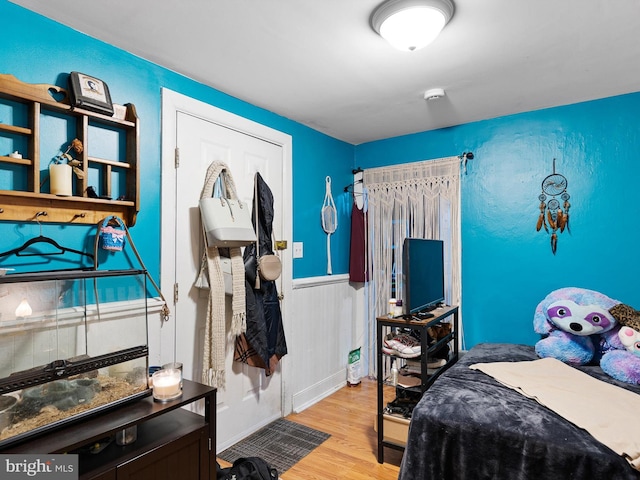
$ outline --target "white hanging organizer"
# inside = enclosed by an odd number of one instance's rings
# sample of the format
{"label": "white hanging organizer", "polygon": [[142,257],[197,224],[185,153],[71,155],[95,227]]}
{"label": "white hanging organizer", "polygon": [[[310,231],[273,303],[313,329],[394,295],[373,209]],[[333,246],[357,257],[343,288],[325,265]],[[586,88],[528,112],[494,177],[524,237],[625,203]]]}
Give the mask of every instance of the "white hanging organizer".
{"label": "white hanging organizer", "polygon": [[331,257],[330,240],[331,235],[336,231],[338,223],[337,216],[337,212],[331,192],[331,176],[326,176],[326,191],[321,212],[322,224],[323,229],[327,235],[327,274],[332,275]]}

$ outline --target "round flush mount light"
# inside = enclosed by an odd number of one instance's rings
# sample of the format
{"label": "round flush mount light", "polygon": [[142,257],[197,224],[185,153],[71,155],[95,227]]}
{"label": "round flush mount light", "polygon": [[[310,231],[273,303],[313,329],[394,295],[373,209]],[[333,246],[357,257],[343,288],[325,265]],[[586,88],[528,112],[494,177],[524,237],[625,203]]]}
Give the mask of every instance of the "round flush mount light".
{"label": "round flush mount light", "polygon": [[393,46],[403,51],[413,51],[425,47],[433,41],[453,16],[454,6],[451,0],[388,0],[376,8],[371,17],[371,27]]}
{"label": "round flush mount light", "polygon": [[426,91],[425,91],[424,95],[424,99],[428,101],[435,100],[445,96],[445,90],[441,88],[434,88]]}

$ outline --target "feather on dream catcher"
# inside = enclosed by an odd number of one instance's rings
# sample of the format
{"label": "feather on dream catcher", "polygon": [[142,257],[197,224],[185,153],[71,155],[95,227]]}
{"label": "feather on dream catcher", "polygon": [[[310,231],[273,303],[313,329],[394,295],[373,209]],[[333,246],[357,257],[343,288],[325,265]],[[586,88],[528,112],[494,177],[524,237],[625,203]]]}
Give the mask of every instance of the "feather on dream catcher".
{"label": "feather on dream catcher", "polygon": [[542,191],[538,198],[540,202],[539,208],[540,212],[537,223],[536,230],[539,231],[543,228],[547,233],[551,233],[551,250],[555,256],[557,248],[557,230],[562,234],[566,228],[570,234],[569,225],[569,210],[571,206],[569,202],[570,196],[567,192],[567,178],[555,171],[555,157],[553,160],[553,173],[545,178],[542,182],[541,187]]}

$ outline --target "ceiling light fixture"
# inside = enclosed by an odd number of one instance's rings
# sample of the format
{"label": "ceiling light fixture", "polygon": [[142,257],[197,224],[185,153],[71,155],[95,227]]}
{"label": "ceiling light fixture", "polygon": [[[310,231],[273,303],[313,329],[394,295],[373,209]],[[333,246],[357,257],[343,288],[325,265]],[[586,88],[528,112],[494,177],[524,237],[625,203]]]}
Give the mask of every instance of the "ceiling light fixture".
{"label": "ceiling light fixture", "polygon": [[388,0],[377,7],[371,18],[371,27],[393,46],[403,51],[413,51],[425,47],[433,41],[453,16],[454,6],[451,0]]}

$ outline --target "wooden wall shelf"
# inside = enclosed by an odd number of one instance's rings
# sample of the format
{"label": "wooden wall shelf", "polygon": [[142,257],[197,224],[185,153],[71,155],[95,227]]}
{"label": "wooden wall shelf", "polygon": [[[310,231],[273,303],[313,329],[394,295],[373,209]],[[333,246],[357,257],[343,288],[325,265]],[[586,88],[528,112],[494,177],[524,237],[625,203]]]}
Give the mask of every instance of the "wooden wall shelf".
{"label": "wooden wall shelf", "polygon": [[[13,125],[6,123],[0,117],[0,136],[27,136],[28,152],[22,152],[23,158],[11,158],[6,151],[0,158],[0,167],[13,165],[25,169],[27,190],[0,190],[0,220],[25,222],[36,221],[44,222],[94,224],[109,215],[116,215],[124,220],[128,226],[134,225],[140,204],[139,185],[139,121],[134,104],[128,104],[115,110],[124,114],[112,117],[72,107],[66,90],[53,85],[24,83],[9,74],[0,74],[0,101],[18,102],[27,106],[28,114],[28,125]],[[40,190],[48,164],[41,161],[41,137],[40,116],[48,113],[65,116],[76,122],[76,136],[84,146],[84,151],[76,157],[82,162],[80,167],[84,175],[81,180],[74,176],[75,186],[74,196],[66,197],[53,195]],[[91,147],[89,128],[115,130],[123,135],[125,156],[124,160],[100,158],[90,155]],[[101,197],[110,197],[115,190],[111,180],[115,172],[124,176],[124,199],[114,200],[87,197],[89,169],[100,171],[100,185],[96,186]]]}

